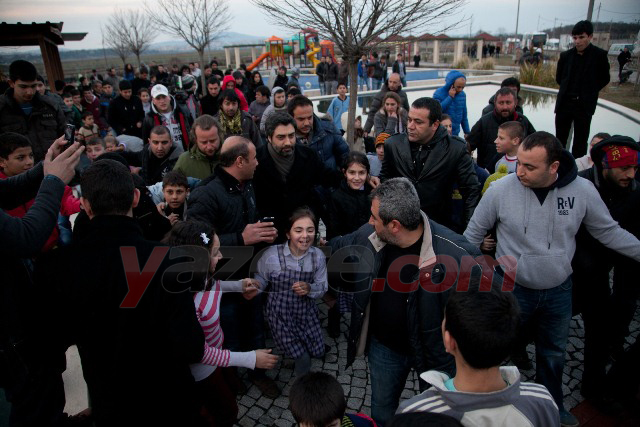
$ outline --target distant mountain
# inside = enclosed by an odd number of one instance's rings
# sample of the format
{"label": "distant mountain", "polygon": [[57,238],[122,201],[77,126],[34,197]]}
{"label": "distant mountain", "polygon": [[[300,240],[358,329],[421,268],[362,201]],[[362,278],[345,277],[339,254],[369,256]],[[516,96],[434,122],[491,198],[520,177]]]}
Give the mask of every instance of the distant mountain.
{"label": "distant mountain", "polygon": [[[213,50],[218,50],[227,45],[256,44],[263,44],[265,39],[269,36],[255,36],[234,32],[225,32],[209,46]],[[5,51],[0,50],[0,64],[8,64],[17,59],[26,59],[38,63],[42,62],[40,50],[36,49],[23,50],[17,51],[8,49]],[[182,40],[176,39],[167,41],[153,43],[144,54],[157,53],[167,53],[187,51],[193,51],[192,47]],[[72,49],[64,47],[59,48],[60,56],[62,60],[68,60],[98,58],[104,55],[103,48],[100,46],[95,49]],[[115,53],[107,49],[107,57],[116,56]]]}

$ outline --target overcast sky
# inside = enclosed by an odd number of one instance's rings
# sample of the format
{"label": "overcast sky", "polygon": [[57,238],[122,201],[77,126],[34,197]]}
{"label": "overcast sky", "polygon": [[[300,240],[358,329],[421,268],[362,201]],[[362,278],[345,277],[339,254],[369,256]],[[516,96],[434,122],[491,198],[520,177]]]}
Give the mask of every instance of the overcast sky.
{"label": "overcast sky", "polygon": [[[53,22],[64,22],[63,32],[87,32],[88,34],[82,42],[69,42],[63,47],[71,49],[88,49],[101,47],[100,27],[112,12],[114,7],[125,9],[142,9],[143,0],[114,1],[92,0],[0,0],[0,19],[9,23]],[[467,0],[466,5],[461,8],[461,13],[442,24],[449,25],[460,21],[462,17],[473,18],[449,34],[468,34],[471,22],[473,34],[480,29],[488,32],[515,31],[518,0]],[[519,33],[532,32],[541,29],[553,27],[555,18],[558,25],[572,24],[586,17],[589,0],[521,0],[520,10]],[[289,36],[292,31],[270,25],[259,9],[250,4],[249,0],[230,0],[231,8],[234,18],[231,24],[231,31],[247,34],[267,37],[273,34],[283,36]],[[640,18],[640,0],[606,0],[601,2],[600,21],[614,21],[637,22]],[[595,0],[593,19],[597,17],[599,1]],[[159,36],[157,41],[171,40],[166,36]],[[423,32],[435,32],[435,28],[428,28]]]}

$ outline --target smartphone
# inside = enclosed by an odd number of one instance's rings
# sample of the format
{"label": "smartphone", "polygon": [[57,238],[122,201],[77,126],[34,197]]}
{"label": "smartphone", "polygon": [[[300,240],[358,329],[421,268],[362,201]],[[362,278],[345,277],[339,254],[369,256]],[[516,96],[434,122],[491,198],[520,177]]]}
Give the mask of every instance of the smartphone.
{"label": "smartphone", "polygon": [[264,217],[258,222],[265,223],[274,222],[274,217]]}
{"label": "smartphone", "polygon": [[75,133],[76,127],[72,124],[67,124],[65,128],[64,135],[67,142],[66,146],[65,144],[65,149],[72,145],[74,143],[75,137]]}

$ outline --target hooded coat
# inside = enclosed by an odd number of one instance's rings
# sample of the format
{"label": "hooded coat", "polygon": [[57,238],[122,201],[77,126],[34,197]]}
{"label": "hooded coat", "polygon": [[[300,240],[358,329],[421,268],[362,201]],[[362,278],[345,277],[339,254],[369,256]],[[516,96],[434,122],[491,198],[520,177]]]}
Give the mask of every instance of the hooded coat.
{"label": "hooded coat", "polygon": [[433,97],[441,103],[443,112],[451,117],[452,123],[452,135],[458,136],[461,126],[464,133],[468,134],[470,130],[467,113],[466,95],[464,91],[460,92],[453,99],[448,93],[457,78],[463,77],[466,81],[466,76],[459,71],[453,70],[448,73],[445,79],[445,85],[436,90]]}
{"label": "hooded coat", "polygon": [[463,236],[471,243],[479,246],[490,229],[497,225],[497,237],[496,258],[510,256],[517,263],[505,272],[519,284],[530,289],[551,289],[564,283],[572,273],[571,261],[576,250],[576,235],[581,225],[585,226],[588,232],[605,246],[640,262],[640,242],[630,233],[622,228],[611,216],[607,207],[592,183],[577,175],[577,167],[571,154],[563,149],[557,179],[550,188],[542,203],[532,189],[523,185],[515,173],[493,182],[480,201]]}
{"label": "hooded coat", "polygon": [[[247,112],[249,107],[246,98],[241,90],[234,86],[234,90],[240,101],[240,110]],[[231,75],[226,75],[223,79],[221,90],[226,90],[229,82],[234,82],[235,85],[235,78]]]}
{"label": "hooded coat", "polygon": [[267,120],[271,115],[277,111],[286,111],[287,108],[286,103],[286,97],[285,100],[285,104],[281,107],[275,107],[275,97],[276,93],[280,91],[285,92],[284,88],[275,85],[271,91],[271,95],[270,104],[264,111],[261,119],[259,129],[262,134],[267,133],[265,128]]}

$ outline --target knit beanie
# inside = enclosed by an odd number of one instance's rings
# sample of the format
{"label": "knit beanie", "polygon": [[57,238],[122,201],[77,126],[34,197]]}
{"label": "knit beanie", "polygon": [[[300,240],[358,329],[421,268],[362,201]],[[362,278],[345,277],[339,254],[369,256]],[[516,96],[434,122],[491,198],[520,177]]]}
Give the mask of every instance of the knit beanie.
{"label": "knit beanie", "polygon": [[495,173],[490,175],[486,180],[482,190],[482,196],[486,192],[492,182],[496,181],[508,175],[508,169],[506,164],[499,164],[498,169]]}

